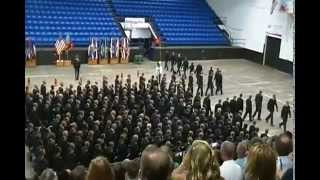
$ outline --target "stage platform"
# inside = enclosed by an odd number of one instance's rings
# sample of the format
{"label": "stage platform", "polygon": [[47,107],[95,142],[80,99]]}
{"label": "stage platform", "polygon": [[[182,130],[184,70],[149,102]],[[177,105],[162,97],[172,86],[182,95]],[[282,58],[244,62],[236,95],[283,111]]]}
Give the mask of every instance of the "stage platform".
{"label": "stage platform", "polygon": [[[273,93],[277,95],[279,111],[274,113],[274,123],[275,127],[272,127],[263,120],[256,123],[262,132],[267,128],[270,129],[270,135],[281,133],[279,126],[281,108],[286,101],[289,101],[292,107],[293,102],[294,90],[293,78],[291,74],[284,73],[268,66],[264,66],[244,59],[225,59],[223,60],[209,60],[193,61],[195,66],[199,63],[203,65],[204,69],[204,89],[206,91],[208,71],[211,65],[214,69],[218,68],[222,69],[223,77],[223,87],[224,95],[220,95],[211,97],[212,109],[219,99],[225,100],[227,96],[231,99],[234,95],[238,96],[242,92],[245,100],[250,95],[254,96],[260,90],[262,90],[264,95],[263,104],[262,117],[264,120],[268,113],[266,109],[268,99],[272,97]],[[123,72],[124,78],[126,78],[127,74],[131,74],[132,82],[138,81],[137,72],[138,70],[141,75],[142,71],[148,79],[155,71],[156,62],[146,61],[143,64],[139,65],[131,63],[127,64],[103,65],[82,65],[80,71],[80,76],[84,82],[89,79],[91,82],[98,81],[100,86],[101,84],[103,75],[107,76],[111,83],[114,83],[115,76]],[[25,77],[26,75],[25,82],[29,77],[31,80],[31,85],[35,84],[40,85],[43,80],[46,80],[48,87],[54,83],[54,78],[57,78],[59,82],[63,81],[65,85],[73,84],[75,88],[79,82],[74,80],[74,71],[73,67],[69,67],[59,68],[53,65],[41,65],[34,68],[26,68]],[[291,131],[293,130],[293,123],[292,119],[288,119],[287,129]],[[168,82],[171,77],[171,72],[167,72]],[[194,79],[194,89],[196,90],[197,87]],[[165,66],[163,62],[161,66]],[[248,119],[245,123],[249,123]],[[253,110],[256,108],[253,105]],[[294,115],[293,110],[291,115]]]}

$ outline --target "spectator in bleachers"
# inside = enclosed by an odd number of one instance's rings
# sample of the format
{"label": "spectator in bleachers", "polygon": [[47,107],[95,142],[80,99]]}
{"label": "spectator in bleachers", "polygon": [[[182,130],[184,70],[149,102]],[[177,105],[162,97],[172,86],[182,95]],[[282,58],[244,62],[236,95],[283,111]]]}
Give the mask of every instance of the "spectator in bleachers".
{"label": "spectator in bleachers", "polygon": [[105,179],[112,180],[116,179],[113,177],[115,176],[114,173],[113,168],[112,170],[111,165],[107,159],[107,158],[99,156],[100,157],[97,157],[90,162],[89,168],[87,173],[86,180],[100,180]]}
{"label": "spectator in bleachers", "polygon": [[263,180],[275,180],[277,179],[276,174],[276,152],[269,145],[265,144],[258,144],[250,148],[247,159],[247,164],[245,170],[245,179],[248,180],[258,180],[256,179]]}
{"label": "spectator in bleachers", "polygon": [[171,166],[169,154],[157,147],[151,146],[153,147],[148,146],[142,153],[140,163],[140,174],[139,172],[140,179],[145,180],[169,180],[172,171]]}
{"label": "spectator in bleachers", "polygon": [[275,144],[275,148],[278,154],[277,163],[277,170],[283,172],[281,173],[285,173],[288,169],[293,168],[293,162],[290,158],[289,155],[293,150],[293,144],[291,139],[287,134],[283,133],[277,138]]}
{"label": "spectator in bleachers", "polygon": [[44,170],[43,171],[39,177],[39,180],[58,180],[58,178],[57,173],[53,170],[48,168]]}
{"label": "spectator in bleachers", "polygon": [[224,141],[226,142],[223,142],[220,149],[221,153],[221,157],[223,161],[223,163],[220,167],[221,176],[225,179],[228,180],[242,180],[243,178],[243,174],[240,166],[233,160],[235,151],[235,144],[229,141]]}
{"label": "spectator in bleachers", "polygon": [[76,166],[71,172],[70,175],[70,179],[73,180],[85,180],[86,174],[87,174],[87,170],[85,166],[81,165]]}
{"label": "spectator in bleachers", "polygon": [[194,180],[211,179],[223,179],[220,175],[220,173],[217,154],[215,152],[206,141],[199,140],[195,140],[184,156],[183,160],[181,164],[178,168],[176,168],[172,174],[172,178],[176,180],[183,180],[190,179]]}
{"label": "spectator in bleachers", "polygon": [[246,160],[247,155],[248,151],[248,143],[245,139],[244,141],[239,142],[237,146],[236,153],[237,151],[237,158],[235,162],[240,166],[243,172],[244,172],[244,171]]}

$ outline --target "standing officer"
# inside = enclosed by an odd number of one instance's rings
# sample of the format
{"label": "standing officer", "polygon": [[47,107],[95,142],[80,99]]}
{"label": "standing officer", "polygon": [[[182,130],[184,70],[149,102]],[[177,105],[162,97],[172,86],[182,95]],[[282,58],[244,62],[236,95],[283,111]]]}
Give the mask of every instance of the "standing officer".
{"label": "standing officer", "polygon": [[40,88],[40,92],[43,97],[45,97],[46,93],[46,81],[43,81],[43,82]]}
{"label": "standing officer", "polygon": [[173,51],[170,57],[171,65],[171,72],[174,72],[174,66],[176,62],[176,59],[175,52]]}
{"label": "standing officer", "polygon": [[282,107],[281,114],[282,121],[279,125],[280,129],[283,124],[284,130],[284,132],[286,132],[286,128],[288,117],[291,118],[291,112],[289,102],[287,101],[285,105]]}
{"label": "standing officer", "polygon": [[207,95],[207,91],[210,89],[211,93],[211,96],[213,96],[213,90],[214,86],[213,81],[213,75],[214,73],[212,67],[210,67],[208,78],[207,88],[206,91],[205,95]]}
{"label": "standing officer", "polygon": [[254,114],[253,113],[253,117],[254,119],[257,112],[258,114],[258,120],[261,120],[261,116],[262,102],[263,100],[262,91],[258,91],[260,92],[257,94],[256,93],[255,100],[256,108]]}
{"label": "standing officer", "polygon": [[192,61],[191,64],[189,68],[190,69],[190,73],[192,73],[194,70],[194,63]]}
{"label": "standing officer", "polygon": [[222,75],[221,70],[218,69],[220,68],[218,68],[215,74],[215,77],[214,77],[216,85],[216,96],[219,91],[220,91],[222,96],[223,92],[222,87]]}
{"label": "standing officer", "polygon": [[80,60],[78,55],[76,55],[75,60],[74,58],[73,64],[75,71],[75,80],[79,80],[79,76],[80,66],[81,65]]}
{"label": "standing officer", "polygon": [[208,95],[204,98],[203,103],[203,107],[205,108],[206,112],[206,116],[210,116],[208,115],[212,113],[211,107],[211,103],[210,96]]}
{"label": "standing officer", "polygon": [[243,111],[243,106],[244,100],[243,102],[242,95],[243,97],[242,93],[241,93],[237,100],[237,112],[241,111],[242,113]]}
{"label": "standing officer", "polygon": [[177,70],[178,68],[177,73],[178,71],[180,77],[181,73],[180,68],[181,70],[183,60],[181,55],[179,52],[177,59]]}
{"label": "standing officer", "polygon": [[197,81],[198,86],[197,93],[198,93],[200,89],[201,91],[201,96],[203,96],[203,75],[204,74],[200,73],[198,78]]}
{"label": "standing officer", "polygon": [[164,67],[168,72],[169,67],[168,69],[168,63],[170,56],[169,52],[167,50],[165,53],[165,60],[164,58],[165,62],[165,67]]}
{"label": "standing officer", "polygon": [[183,63],[183,68],[185,78],[186,76],[186,72],[188,68],[189,64],[186,56]]}
{"label": "standing officer", "polygon": [[192,95],[193,93],[193,73],[192,72],[189,74],[188,87],[191,91]]}
{"label": "standing officer", "polygon": [[276,95],[274,94],[272,99],[269,100],[267,106],[268,112],[269,110],[269,115],[267,116],[265,120],[266,120],[267,124],[270,118],[271,120],[270,122],[271,126],[275,126],[273,124],[273,119],[274,107],[276,107],[276,111],[278,112],[278,108],[276,99]]}
{"label": "standing officer", "polygon": [[243,119],[244,122],[247,115],[248,113],[249,115],[249,121],[252,121],[252,101],[251,100],[252,96],[250,95],[246,101],[246,109]]}

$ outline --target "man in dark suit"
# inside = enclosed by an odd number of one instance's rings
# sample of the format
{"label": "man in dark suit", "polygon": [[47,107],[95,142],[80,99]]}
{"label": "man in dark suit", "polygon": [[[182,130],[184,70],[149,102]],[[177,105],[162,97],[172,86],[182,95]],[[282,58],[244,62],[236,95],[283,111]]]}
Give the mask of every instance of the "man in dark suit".
{"label": "man in dark suit", "polygon": [[165,67],[164,67],[168,72],[169,67],[168,69],[168,60],[169,62],[170,55],[168,51],[166,51],[165,54],[165,59],[164,57],[165,63]]}
{"label": "man in dark suit", "polygon": [[174,72],[174,66],[176,63],[176,59],[175,52],[173,51],[170,57],[171,65],[171,72]]}
{"label": "man in dark suit", "polygon": [[194,63],[192,62],[189,68],[190,69],[190,73],[194,71]]}
{"label": "man in dark suit", "polygon": [[291,118],[291,112],[289,102],[287,101],[285,105],[282,107],[281,114],[282,121],[279,125],[280,129],[283,124],[284,130],[284,132],[286,132],[286,128],[288,117]]}
{"label": "man in dark suit", "polygon": [[255,100],[256,108],[254,114],[253,113],[253,117],[254,119],[257,112],[258,114],[258,120],[261,120],[261,116],[262,102],[263,100],[262,91],[258,91],[260,92],[257,94],[256,93]]}
{"label": "man in dark suit", "polygon": [[203,103],[203,107],[205,108],[206,112],[206,116],[210,116],[208,115],[212,113],[211,110],[211,105],[210,96],[208,95],[204,98]]}
{"label": "man in dark suit", "polygon": [[178,53],[177,62],[177,71],[179,74],[180,77],[181,73],[180,69],[182,68],[182,64],[183,60],[181,55],[182,54]]}
{"label": "man in dark suit", "polygon": [[273,119],[274,107],[276,107],[276,111],[278,112],[278,108],[276,99],[276,95],[273,95],[273,98],[268,101],[267,108],[269,112],[269,115],[265,118],[267,119],[265,119],[268,124],[269,119],[271,119],[270,123],[272,127],[273,125],[274,127],[273,123]]}
{"label": "man in dark suit", "polygon": [[79,76],[80,66],[81,65],[80,60],[78,55],[76,55],[76,57],[74,59],[73,64],[75,71],[75,80],[79,80]]}
{"label": "man in dark suit", "polygon": [[188,68],[189,64],[187,58],[186,56],[183,62],[183,66],[182,64],[183,67],[184,75],[186,78],[186,72]]}
{"label": "man in dark suit", "polygon": [[242,93],[241,93],[237,100],[237,112],[239,112],[239,111],[243,112],[243,106],[244,102],[242,98],[243,94],[242,96]]}
{"label": "man in dark suit", "polygon": [[211,96],[213,96],[213,90],[214,86],[213,81],[213,77],[214,73],[212,67],[210,67],[208,78],[207,88],[206,91],[205,95],[207,95],[208,90],[210,89],[211,93]]}
{"label": "man in dark suit", "polygon": [[225,113],[227,112],[228,114],[230,111],[230,105],[229,98],[225,98],[227,99],[223,102],[222,107],[222,112]]}
{"label": "man in dark suit", "polygon": [[234,96],[232,100],[230,102],[230,109],[232,114],[235,115],[235,114],[237,110],[237,103],[236,99],[237,101],[236,96]]}
{"label": "man in dark suit", "polygon": [[191,91],[192,95],[193,93],[193,74],[192,71],[189,75],[188,87]]}
{"label": "man in dark suit", "polygon": [[251,100],[252,96],[250,95],[246,101],[246,109],[243,119],[244,121],[246,117],[249,113],[249,120],[252,121],[252,101]]}
{"label": "man in dark suit", "polygon": [[197,80],[200,75],[202,71],[202,67],[201,64],[198,64],[195,70],[196,74],[196,75]]}
{"label": "man in dark suit", "polygon": [[46,93],[46,81],[43,81],[41,87],[40,86],[40,91],[42,96],[45,97]]}
{"label": "man in dark suit", "polygon": [[218,109],[221,108],[222,108],[222,103],[221,105],[222,100],[220,99],[219,99],[217,104],[215,105],[215,109],[214,110],[216,115]]}
{"label": "man in dark suit", "polygon": [[197,93],[198,93],[200,89],[201,91],[201,96],[203,96],[203,74],[201,73],[198,78],[197,81],[198,86]]}
{"label": "man in dark suit", "polygon": [[222,75],[221,70],[218,69],[220,68],[218,68],[215,74],[214,81],[215,79],[216,87],[216,96],[219,91],[220,91],[222,96],[223,92],[222,87]]}

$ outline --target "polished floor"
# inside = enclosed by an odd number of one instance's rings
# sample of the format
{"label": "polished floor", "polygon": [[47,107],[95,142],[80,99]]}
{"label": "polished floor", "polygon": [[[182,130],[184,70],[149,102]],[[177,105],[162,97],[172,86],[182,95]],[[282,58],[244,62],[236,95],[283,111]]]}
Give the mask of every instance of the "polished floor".
{"label": "polished floor", "polygon": [[[279,111],[274,113],[274,127],[272,127],[263,120],[261,121],[257,121],[257,126],[263,131],[268,128],[270,136],[282,132],[278,125],[281,121],[280,114],[282,106],[286,101],[290,102],[291,107],[293,106],[294,98],[294,84],[292,75],[287,74],[266,66],[262,66],[258,64],[242,59],[230,59],[226,60],[211,60],[193,61],[195,66],[200,63],[204,68],[204,91],[206,86],[208,71],[210,67],[221,69],[223,74],[223,87],[224,95],[211,96],[212,109],[219,99],[225,100],[227,97],[231,98],[240,94],[243,93],[245,99],[250,95],[254,96],[261,89],[264,97],[263,102],[262,118],[265,119],[267,112],[266,108],[268,99],[274,94],[276,94],[278,103]],[[132,83],[138,80],[138,73],[144,73],[147,78],[151,77],[155,72],[155,62],[147,61],[140,65],[131,63],[129,64],[103,65],[82,65],[80,71],[80,75],[84,82],[87,80],[96,81],[101,85],[103,75],[107,76],[110,82],[114,82],[114,78],[122,72],[125,78],[130,73],[132,78]],[[30,78],[31,86],[36,85],[40,86],[41,82],[45,80],[48,86],[53,84],[55,77],[59,82],[63,81],[65,85],[73,84],[77,86],[78,82],[74,80],[74,71],[72,67],[58,67],[49,65],[47,66],[38,66],[34,68],[26,68],[25,73],[25,81],[27,84],[27,79]],[[292,131],[294,127],[294,111],[292,111],[292,118],[288,120],[287,129]],[[26,164],[26,172],[30,173],[30,166]],[[171,77],[171,73],[166,71],[167,77]],[[250,124],[247,117],[246,123]]]}

